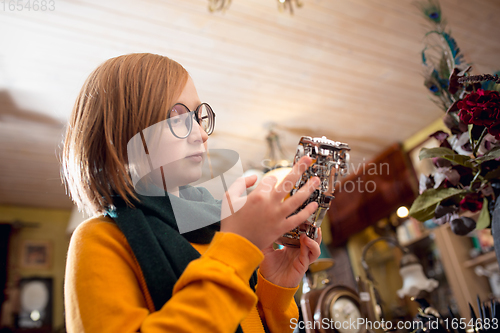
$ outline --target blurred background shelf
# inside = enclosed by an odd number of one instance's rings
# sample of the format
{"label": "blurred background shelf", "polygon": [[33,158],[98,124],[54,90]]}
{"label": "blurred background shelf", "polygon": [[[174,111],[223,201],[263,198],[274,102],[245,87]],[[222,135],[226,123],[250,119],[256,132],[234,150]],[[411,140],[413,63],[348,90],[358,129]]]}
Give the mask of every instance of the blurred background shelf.
{"label": "blurred background shelf", "polygon": [[426,230],[422,232],[422,234],[412,239],[407,240],[400,243],[400,245],[406,247],[410,247],[421,241],[426,240],[430,237],[432,238],[432,233],[428,230]]}
{"label": "blurred background shelf", "polygon": [[482,264],[493,262],[497,259],[496,255],[494,251],[493,251],[486,253],[482,254],[475,258],[466,261],[463,265],[466,268],[470,268]]}

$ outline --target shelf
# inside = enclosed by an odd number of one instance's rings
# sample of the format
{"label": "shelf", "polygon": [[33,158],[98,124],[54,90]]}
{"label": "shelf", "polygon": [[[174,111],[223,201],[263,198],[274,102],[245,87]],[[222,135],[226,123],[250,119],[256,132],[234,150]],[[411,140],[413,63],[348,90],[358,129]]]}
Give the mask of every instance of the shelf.
{"label": "shelf", "polygon": [[406,247],[412,246],[414,244],[424,239],[428,238],[431,234],[431,232],[427,230],[424,230],[420,236],[416,237],[405,242],[400,243],[401,246]]}
{"label": "shelf", "polygon": [[478,265],[496,260],[496,258],[495,251],[491,251],[484,254],[482,254],[477,257],[472,259],[465,262],[463,263],[464,267],[468,268],[473,267]]}

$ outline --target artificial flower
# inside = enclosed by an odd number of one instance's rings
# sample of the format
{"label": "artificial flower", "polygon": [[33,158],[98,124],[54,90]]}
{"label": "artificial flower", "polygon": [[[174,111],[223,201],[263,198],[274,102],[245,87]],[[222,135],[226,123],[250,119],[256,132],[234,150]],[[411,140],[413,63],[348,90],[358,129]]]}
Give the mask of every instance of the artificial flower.
{"label": "artificial flower", "polygon": [[481,199],[479,194],[475,193],[469,193],[461,200],[459,204],[461,209],[466,210],[473,212],[475,212],[481,210],[483,204],[482,199]]}
{"label": "artificial flower", "polygon": [[[431,158],[435,168],[431,175],[421,175],[419,185],[419,193],[410,210],[410,216],[424,222],[432,219],[436,224],[449,223],[454,232],[461,235],[467,234],[474,229],[480,229],[490,226],[492,213],[500,194],[500,93],[500,79],[498,75],[470,75],[471,66],[463,61],[463,56],[455,41],[445,29],[445,21],[441,19],[441,14],[437,17],[432,13],[439,13],[433,9],[439,7],[432,0],[421,1],[421,9],[431,27],[431,31],[426,34],[426,45],[422,52],[422,62],[424,66],[424,84],[430,91],[432,100],[445,112],[443,122],[449,132],[438,131],[430,135],[439,141],[439,147],[431,148],[423,148],[420,152],[420,159]],[[477,222],[468,217],[460,216],[464,211],[477,212]]]}
{"label": "artificial flower", "polygon": [[459,114],[460,120],[467,124],[471,124],[481,126],[485,126],[490,134],[495,136],[497,140],[500,139],[500,94],[496,91],[478,89],[478,91],[467,95],[460,101],[457,104],[458,109],[460,109]]}

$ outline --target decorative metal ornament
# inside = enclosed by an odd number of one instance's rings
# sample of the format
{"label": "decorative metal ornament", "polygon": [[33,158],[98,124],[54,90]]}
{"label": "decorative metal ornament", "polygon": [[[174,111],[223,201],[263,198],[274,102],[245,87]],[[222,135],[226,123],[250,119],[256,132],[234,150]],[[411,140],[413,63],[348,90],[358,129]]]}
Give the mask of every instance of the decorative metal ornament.
{"label": "decorative metal ornament", "polygon": [[318,207],[314,213],[301,225],[279,238],[275,243],[291,247],[300,247],[300,236],[303,232],[312,239],[316,239],[317,235],[317,229],[319,228],[332,200],[338,175],[344,176],[348,173],[349,153],[350,148],[347,144],[330,140],[325,137],[315,138],[304,136],[299,142],[294,160],[294,164],[298,162],[302,156],[309,156],[313,162],[296,183],[288,196],[292,196],[312,177],[317,177],[321,180],[319,188],[314,191],[311,195],[294,213],[295,214],[306,207],[311,202],[318,202]]}

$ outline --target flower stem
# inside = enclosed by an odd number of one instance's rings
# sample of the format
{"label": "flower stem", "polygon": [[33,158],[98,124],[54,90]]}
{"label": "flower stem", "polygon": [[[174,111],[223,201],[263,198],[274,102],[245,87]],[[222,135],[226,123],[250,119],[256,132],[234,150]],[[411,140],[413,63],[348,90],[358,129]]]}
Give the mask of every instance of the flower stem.
{"label": "flower stem", "polygon": [[471,191],[473,185],[477,179],[480,175],[481,171],[481,167],[479,165],[479,168],[473,178],[469,185],[469,191]]}
{"label": "flower stem", "polygon": [[474,147],[473,152],[473,154],[475,158],[477,157],[476,155],[481,143],[481,142],[486,134],[487,130],[487,128],[485,127],[482,132]]}

